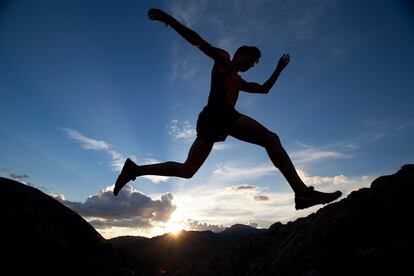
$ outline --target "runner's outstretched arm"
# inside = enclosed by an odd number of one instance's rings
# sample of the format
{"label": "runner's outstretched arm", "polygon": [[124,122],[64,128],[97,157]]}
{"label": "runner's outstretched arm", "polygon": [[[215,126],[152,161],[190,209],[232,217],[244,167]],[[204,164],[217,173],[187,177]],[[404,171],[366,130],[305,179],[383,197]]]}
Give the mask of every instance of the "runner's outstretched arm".
{"label": "runner's outstretched arm", "polygon": [[284,54],[279,60],[278,64],[274,71],[267,81],[263,84],[259,84],[254,82],[247,82],[243,80],[241,84],[241,90],[247,92],[256,93],[267,94],[271,89],[276,82],[280,74],[290,61],[290,55],[288,54]]}
{"label": "runner's outstretched arm", "polygon": [[199,35],[194,31],[188,28],[179,22],[172,16],[159,9],[149,9],[148,14],[150,20],[160,21],[166,24],[166,26],[170,26],[179,34],[191,44],[199,49],[205,54],[216,61],[223,63],[228,63],[228,60],[225,59],[221,53],[221,50],[212,46]]}

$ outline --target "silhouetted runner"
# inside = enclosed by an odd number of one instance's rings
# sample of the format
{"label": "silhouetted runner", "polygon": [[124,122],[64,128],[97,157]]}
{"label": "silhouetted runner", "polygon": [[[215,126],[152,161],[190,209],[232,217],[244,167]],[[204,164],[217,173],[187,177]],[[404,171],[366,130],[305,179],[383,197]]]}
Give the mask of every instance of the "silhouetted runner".
{"label": "silhouetted runner", "polygon": [[335,200],[343,194],[339,191],[328,193],[315,191],[313,187],[307,187],[299,177],[288,155],[282,146],[278,136],[253,119],[240,113],[234,108],[240,91],[263,94],[267,94],[274,85],[280,74],[290,61],[289,53],[282,55],[274,71],[267,81],[263,84],[244,81],[237,72],[245,72],[256,64],[261,56],[261,52],[258,48],[250,46],[240,46],[231,59],[227,51],[212,46],[192,30],[184,26],[173,17],[159,9],[150,9],[148,15],[151,20],[160,21],[172,27],[176,32],[206,55],[214,60],[211,76],[211,86],[208,103],[201,112],[198,117],[196,130],[197,136],[189,152],[187,159],[184,163],[170,162],[139,166],[129,159],[126,160],[122,170],[116,181],[113,193],[117,195],[125,184],[139,176],[146,175],[174,176],[185,178],[191,178],[203,164],[211,151],[215,142],[224,141],[228,135],[243,141],[261,146],[265,149],[274,166],[278,168],[289,183],[295,194],[295,209],[302,209],[319,204],[325,204]]}

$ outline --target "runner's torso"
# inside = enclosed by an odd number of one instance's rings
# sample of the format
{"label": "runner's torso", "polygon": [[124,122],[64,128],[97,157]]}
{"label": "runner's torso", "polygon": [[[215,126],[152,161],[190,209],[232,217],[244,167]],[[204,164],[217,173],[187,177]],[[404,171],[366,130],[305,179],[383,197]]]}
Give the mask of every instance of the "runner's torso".
{"label": "runner's torso", "polygon": [[225,108],[227,107],[234,108],[237,101],[240,89],[241,83],[241,79],[237,72],[230,70],[230,59],[228,54],[223,50],[223,56],[225,55],[228,60],[228,64],[222,64],[216,61],[213,67],[211,75],[211,85],[209,97],[208,101],[208,105],[212,106]]}

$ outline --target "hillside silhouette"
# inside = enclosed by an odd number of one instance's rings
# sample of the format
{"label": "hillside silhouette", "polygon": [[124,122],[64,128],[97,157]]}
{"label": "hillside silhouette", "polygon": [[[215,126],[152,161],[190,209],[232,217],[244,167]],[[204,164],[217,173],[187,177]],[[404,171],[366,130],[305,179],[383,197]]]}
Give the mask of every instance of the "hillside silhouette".
{"label": "hillside silhouette", "polygon": [[8,179],[0,177],[0,208],[2,223],[0,230],[2,254],[1,261],[1,271],[7,271],[7,275],[119,275],[114,265],[114,257],[112,245],[106,240],[88,223],[79,215],[56,200],[33,187]]}
{"label": "hillside silhouette", "polygon": [[[397,173],[377,178],[369,187],[353,192],[346,198],[321,208],[315,213],[286,224],[277,222],[267,229],[257,229],[244,225],[234,225],[220,233],[189,231],[182,231],[178,236],[167,234],[152,238],[127,236],[106,240],[101,236],[81,217],[55,200],[32,187],[4,178],[0,178],[1,211],[4,222],[1,229],[3,240],[3,252],[7,252],[2,261],[4,270],[10,269],[20,276],[24,272],[49,274],[58,271],[55,275],[127,275],[127,268],[135,271],[135,275],[280,275],[309,276],[340,275],[402,275],[411,270],[411,250],[413,246],[414,221],[412,198],[414,187],[414,165],[405,165]],[[21,266],[11,265],[17,263]]]}

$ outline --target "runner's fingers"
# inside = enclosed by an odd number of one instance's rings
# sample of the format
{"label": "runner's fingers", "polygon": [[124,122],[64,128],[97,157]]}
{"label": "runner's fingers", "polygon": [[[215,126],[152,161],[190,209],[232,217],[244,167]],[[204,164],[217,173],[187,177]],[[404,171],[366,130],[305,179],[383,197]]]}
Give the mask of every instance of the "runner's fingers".
{"label": "runner's fingers", "polygon": [[148,17],[152,20],[161,20],[165,17],[164,16],[162,11],[157,9],[150,9],[148,13]]}

